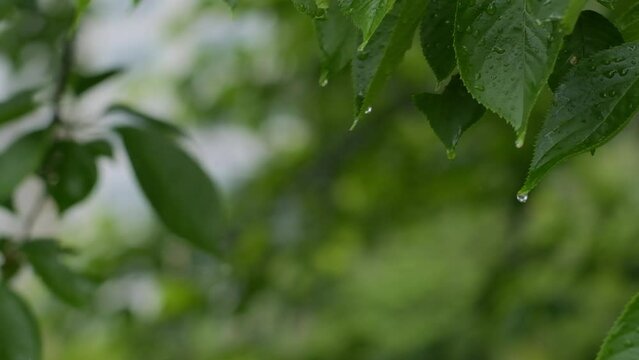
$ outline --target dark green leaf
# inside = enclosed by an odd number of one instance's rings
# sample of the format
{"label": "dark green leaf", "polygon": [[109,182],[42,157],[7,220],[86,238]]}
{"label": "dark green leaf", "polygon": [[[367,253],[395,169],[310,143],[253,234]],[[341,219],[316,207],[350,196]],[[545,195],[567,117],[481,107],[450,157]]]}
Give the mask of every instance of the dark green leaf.
{"label": "dark green leaf", "polygon": [[51,140],[51,130],[40,130],[28,134],[20,138],[13,143],[0,154],[0,194],[0,201],[7,201],[15,189],[27,176],[36,172],[41,164]]}
{"label": "dark green leaf", "polygon": [[[363,42],[361,48],[365,47],[384,19],[391,10],[396,2],[396,0],[338,0],[338,4],[344,13],[350,15],[354,23],[363,33]],[[427,0],[421,0],[421,3],[426,4]]]}
{"label": "dark green leaf", "polygon": [[457,2],[449,0],[430,0],[421,27],[420,37],[422,49],[425,57],[439,82],[446,80],[452,74],[456,67],[456,60],[453,45],[453,38],[456,7]]}
{"label": "dark green leaf", "polygon": [[417,106],[426,116],[431,126],[437,135],[444,144],[447,150],[449,158],[454,158],[455,148],[461,136],[467,129],[481,118],[486,110],[472,98],[464,86],[459,77],[455,77],[447,87],[443,94],[439,95],[425,93],[414,96],[414,101]]}
{"label": "dark green leaf", "polygon": [[613,327],[610,331],[600,350],[596,360],[636,360],[639,356],[639,294],[628,303],[622,315],[618,318]]}
{"label": "dark green leaf", "polygon": [[40,336],[37,324],[27,305],[2,282],[0,282],[0,359],[5,360],[37,360],[41,359],[41,343]]}
{"label": "dark green leaf", "polygon": [[168,122],[146,114],[139,111],[129,106],[121,104],[111,105],[107,111],[107,113],[114,113],[121,112],[127,115],[133,121],[135,125],[151,129],[157,130],[166,134],[178,136],[185,136],[185,133],[178,127]]}
{"label": "dark green leaf", "polygon": [[471,94],[481,103],[508,121],[518,133],[518,146],[522,146],[528,119],[540,93],[551,73],[560,50],[563,36],[573,22],[574,12],[584,6],[585,0],[555,0],[550,2],[534,0],[460,0],[457,12],[455,34],[455,47],[460,73]]}
{"label": "dark green leaf", "polygon": [[79,307],[85,305],[89,302],[96,287],[96,283],[82,275],[75,272],[62,263],[60,258],[64,253],[57,243],[51,240],[39,240],[26,243],[22,248],[35,272],[50,291],[62,300],[71,305]]}
{"label": "dark green leaf", "polygon": [[34,100],[34,96],[37,90],[33,89],[17,93],[0,103],[0,125],[17,119],[35,110],[38,106],[37,102]]}
{"label": "dark green leaf", "polygon": [[559,162],[577,154],[593,150],[609,140],[622,129],[637,112],[639,108],[639,43],[628,43],[614,48],[602,51],[582,61],[571,70],[557,90],[554,103],[543,127],[536,145],[531,167],[526,182],[520,191],[520,195],[525,195],[536,186],[544,175]]}
{"label": "dark green leaf", "polygon": [[327,11],[325,17],[316,19],[315,24],[317,34],[322,54],[322,75],[319,82],[323,86],[327,84],[329,77],[343,69],[354,57],[357,46],[358,37],[357,32],[349,18],[345,17],[334,4]]}
{"label": "dark green leaf", "polygon": [[106,140],[98,139],[99,140],[94,140],[84,144],[83,145],[86,149],[92,153],[94,157],[98,158],[99,157],[104,157],[113,158],[114,154],[113,153],[113,149],[110,143]]}
{"label": "dark green leaf", "polygon": [[221,202],[215,186],[196,161],[187,154],[169,138],[156,131],[121,126],[118,131],[122,138],[140,187],[161,220],[175,234],[206,250],[213,251],[219,250],[224,219]]}
{"label": "dark green leaf", "polygon": [[43,170],[43,176],[47,185],[48,192],[56,202],[59,212],[62,213],[71,207],[85,199],[92,191],[97,181],[98,175],[95,156],[91,149],[77,143],[70,141],[61,141],[53,145],[45,162],[46,166]]}
{"label": "dark green leaf", "polygon": [[401,61],[405,53],[412,44],[413,36],[419,23],[423,16],[427,2],[423,0],[399,0],[391,13],[389,13],[371,39],[366,49],[359,51],[353,62],[353,75],[356,97],[355,101],[356,107],[355,112],[356,120],[372,110],[372,102],[381,90],[389,75]]}
{"label": "dark green leaf", "polygon": [[573,67],[583,59],[600,51],[619,45],[623,43],[623,37],[612,23],[603,16],[596,12],[592,11],[584,11],[580,16],[573,33],[566,38],[562,49],[558,57],[554,72],[549,79],[549,86],[554,90],[558,87],[561,80],[568,72]]}
{"label": "dark green leaf", "polygon": [[112,69],[100,73],[94,74],[90,74],[74,73],[71,78],[70,85],[71,90],[77,95],[81,95],[87,91],[107,80],[122,73],[123,69]]}

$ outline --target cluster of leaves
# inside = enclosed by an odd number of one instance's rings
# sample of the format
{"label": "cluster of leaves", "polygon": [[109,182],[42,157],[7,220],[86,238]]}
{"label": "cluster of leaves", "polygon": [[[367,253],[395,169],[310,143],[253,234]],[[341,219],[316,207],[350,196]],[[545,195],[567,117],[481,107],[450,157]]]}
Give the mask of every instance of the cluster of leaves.
{"label": "cluster of leaves", "polygon": [[[313,18],[322,54],[323,69],[320,84],[325,85],[329,77],[350,64],[355,95],[355,122],[372,111],[373,103],[392,72],[412,45],[415,33],[419,31],[423,54],[443,90],[438,94],[426,93],[413,96],[415,104],[427,117],[434,131],[444,144],[450,158],[455,158],[455,147],[464,131],[481,119],[486,111],[491,111],[507,121],[515,130],[517,148],[524,145],[530,116],[544,90],[551,90],[554,98],[536,142],[534,154],[527,178],[517,197],[520,202],[526,202],[529,193],[555,165],[577,154],[594,151],[615,136],[639,112],[639,4],[633,0],[601,0],[597,3],[578,0],[292,0],[297,9]],[[636,315],[637,301],[634,301],[604,346],[599,359],[631,359],[638,349],[633,332],[639,328]]]}
{"label": "cluster of leaves", "polygon": [[[64,256],[70,253],[54,239],[36,239],[31,234],[34,222],[47,199],[53,200],[60,215],[88,198],[99,180],[98,161],[103,158],[114,159],[113,142],[120,142],[125,149],[139,185],[158,217],[171,232],[208,253],[219,253],[224,219],[221,201],[215,185],[198,163],[181,146],[179,140],[187,136],[179,128],[122,104],[113,104],[105,114],[122,113],[127,121],[109,126],[97,136],[86,139],[81,133],[83,125],[66,118],[65,112],[61,110],[63,99],[78,100],[103,82],[119,74],[122,69],[115,69],[93,74],[88,74],[74,67],[73,50],[73,37],[81,16],[89,4],[87,0],[80,0],[68,8],[63,21],[54,18],[32,1],[2,2],[0,13],[8,24],[6,33],[22,32],[20,25],[40,19],[47,19],[59,25],[59,30],[49,33],[52,52],[58,60],[54,62],[56,77],[52,84],[19,91],[0,102],[0,127],[16,122],[40,110],[50,111],[50,119],[44,127],[37,127],[18,137],[0,153],[0,204],[11,212],[16,211],[13,202],[17,190],[28,177],[39,178],[46,191],[24,218],[24,232],[0,239],[2,261],[0,287],[0,359],[41,359],[41,347],[37,323],[22,300],[9,287],[9,282],[27,263],[53,294],[73,307],[87,305],[98,282],[89,276],[75,272],[64,263]],[[28,46],[29,40],[11,43],[17,47]],[[45,34],[32,40],[40,42],[45,38]],[[16,53],[9,47],[2,49],[8,53]]]}
{"label": "cluster of leaves", "polygon": [[414,96],[415,104],[427,117],[433,129],[446,147],[451,158],[455,156],[455,147],[464,131],[481,119],[486,110],[492,111],[513,126],[517,136],[516,147],[523,146],[531,113],[543,90],[550,89],[554,94],[554,101],[535,145],[535,152],[527,179],[518,196],[522,202],[546,173],[559,162],[577,154],[594,150],[612,138],[633,118],[639,108],[637,81],[639,77],[639,52],[638,5],[632,0],[601,1],[601,5],[594,6],[585,0],[461,0],[457,1],[437,0],[341,0],[337,1],[293,0],[294,5],[301,11],[313,17],[323,57],[323,71],[320,83],[325,84],[329,76],[351,63],[353,84],[355,91],[355,119],[359,119],[370,111],[385,82],[412,44],[414,34],[419,30],[423,53],[443,91],[436,94],[425,93]]}

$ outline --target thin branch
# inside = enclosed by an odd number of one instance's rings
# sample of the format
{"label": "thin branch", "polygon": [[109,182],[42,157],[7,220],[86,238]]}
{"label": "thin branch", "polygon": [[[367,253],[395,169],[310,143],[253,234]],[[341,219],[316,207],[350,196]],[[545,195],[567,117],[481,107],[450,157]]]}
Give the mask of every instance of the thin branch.
{"label": "thin branch", "polygon": [[59,70],[56,78],[55,89],[52,101],[53,105],[53,123],[57,123],[61,122],[61,103],[63,96],[68,84],[73,64],[74,52],[74,48],[75,38],[72,34],[65,37],[63,41],[61,57],[60,58]]}

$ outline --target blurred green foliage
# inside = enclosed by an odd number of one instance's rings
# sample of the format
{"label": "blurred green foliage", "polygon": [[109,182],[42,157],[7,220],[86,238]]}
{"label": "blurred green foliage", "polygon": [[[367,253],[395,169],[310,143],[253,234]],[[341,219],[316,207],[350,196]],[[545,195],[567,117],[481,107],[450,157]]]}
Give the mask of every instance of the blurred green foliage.
{"label": "blurred green foliage", "polygon": [[[319,87],[320,66],[313,25],[286,0],[241,0],[233,13],[220,0],[208,0],[172,24],[168,43],[194,30],[192,25],[220,19],[237,22],[263,18],[277,41],[249,46],[218,45],[200,48],[190,72],[178,78],[156,79],[146,89],[143,83],[137,91],[151,93],[158,82],[175,88],[181,122],[206,126],[238,125],[267,140],[269,120],[285,115],[295,120],[277,128],[285,144],[256,173],[225,195],[232,219],[230,256],[215,259],[178,241],[159,227],[147,233],[123,231],[115,219],[107,215],[86,226],[98,227],[99,236],[90,240],[69,232],[62,239],[77,248],[77,263],[105,279],[94,304],[83,310],[71,309],[51,297],[37,284],[26,285],[21,293],[29,299],[42,323],[46,360],[295,359],[577,360],[594,358],[603,337],[624,304],[639,287],[639,224],[636,220],[639,188],[633,176],[639,172],[639,147],[636,124],[593,156],[583,156],[554,172],[525,206],[513,196],[526,174],[531,148],[515,149],[511,128],[492,114],[486,114],[457,146],[457,159],[451,162],[427,123],[410,102],[411,95],[436,88],[436,81],[417,48],[413,48],[373,110],[352,133],[347,131],[352,121],[352,92],[347,72],[331,78],[325,88]],[[5,31],[0,34],[1,49],[19,55],[22,42]],[[544,113],[535,112],[530,127],[539,127]]]}

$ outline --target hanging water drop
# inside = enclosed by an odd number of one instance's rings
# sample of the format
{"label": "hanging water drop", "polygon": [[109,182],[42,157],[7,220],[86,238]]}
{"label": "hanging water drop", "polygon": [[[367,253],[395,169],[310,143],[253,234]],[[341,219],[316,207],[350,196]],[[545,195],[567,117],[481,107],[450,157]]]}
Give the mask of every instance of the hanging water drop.
{"label": "hanging water drop", "polygon": [[367,115],[370,114],[373,110],[373,108],[372,107],[368,107],[365,111],[364,113]]}
{"label": "hanging water drop", "polygon": [[522,203],[522,204],[527,202],[528,200],[528,194],[526,193],[518,193],[516,197],[518,202]]}
{"label": "hanging water drop", "polygon": [[455,149],[446,149],[447,157],[449,160],[454,160],[456,157],[456,153]]}
{"label": "hanging water drop", "polygon": [[326,87],[328,84],[329,79],[328,81],[329,72],[326,70],[324,70],[321,74],[319,80],[319,85],[322,87]]}

